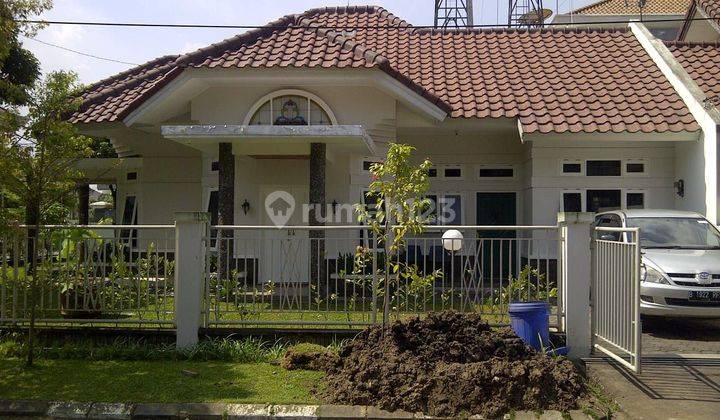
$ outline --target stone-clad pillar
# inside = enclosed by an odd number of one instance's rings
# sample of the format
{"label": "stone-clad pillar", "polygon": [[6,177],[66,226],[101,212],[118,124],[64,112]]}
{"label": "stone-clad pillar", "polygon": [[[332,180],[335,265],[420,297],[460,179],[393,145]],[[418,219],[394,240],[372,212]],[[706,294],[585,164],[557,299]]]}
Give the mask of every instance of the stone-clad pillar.
{"label": "stone-clad pillar", "polygon": [[[325,185],[326,151],[326,144],[322,143],[311,143],[309,166],[309,202],[310,206],[309,215],[309,224],[312,226],[324,226],[326,207]],[[319,230],[311,230],[309,234],[311,250],[310,255],[310,267],[311,281],[320,286],[319,290],[326,290],[325,267],[325,231]]]}
{"label": "stone-clad pillar", "polygon": [[78,182],[76,186],[77,195],[78,201],[78,224],[83,225],[89,224],[89,184],[86,182]]}
{"label": "stone-clad pillar", "polygon": [[[235,196],[234,192],[235,172],[235,158],[232,152],[232,143],[219,143],[218,149],[219,159],[218,184],[218,225],[234,225],[234,206]],[[233,268],[233,244],[232,242],[233,232],[229,230],[222,230],[218,244],[217,274],[219,279],[228,279],[230,273]]]}

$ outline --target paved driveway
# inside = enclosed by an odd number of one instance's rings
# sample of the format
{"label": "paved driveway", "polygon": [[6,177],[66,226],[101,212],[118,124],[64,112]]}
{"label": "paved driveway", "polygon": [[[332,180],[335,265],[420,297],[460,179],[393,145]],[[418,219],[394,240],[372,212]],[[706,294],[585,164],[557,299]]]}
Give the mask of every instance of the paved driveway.
{"label": "paved driveway", "polygon": [[720,358],[720,320],[669,319],[659,318],[643,318],[643,337],[642,346],[643,354],[717,354]]}

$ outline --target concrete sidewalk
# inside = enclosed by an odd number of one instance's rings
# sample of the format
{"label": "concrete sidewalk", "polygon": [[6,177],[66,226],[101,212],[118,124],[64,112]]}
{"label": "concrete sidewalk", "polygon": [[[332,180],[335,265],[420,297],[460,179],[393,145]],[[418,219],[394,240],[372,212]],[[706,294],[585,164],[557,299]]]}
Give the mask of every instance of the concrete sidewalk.
{"label": "concrete sidewalk", "polygon": [[[439,419],[439,417],[426,416],[421,413],[412,413],[400,411],[388,412],[374,407],[330,405],[288,405],[197,403],[173,403],[163,404],[85,403],[0,400],[0,419],[7,419],[124,419],[144,419],[148,420],[169,419],[235,420],[246,419],[274,419],[274,418],[303,420],[316,419]],[[546,420],[560,420],[565,419],[586,420],[590,418],[579,410],[564,415],[557,411],[546,411],[541,414],[529,412],[515,412],[512,418],[519,420],[541,419]],[[471,419],[481,419],[481,416],[472,416]]]}
{"label": "concrete sidewalk", "polygon": [[720,358],[701,355],[685,356],[644,356],[642,362],[642,373],[637,375],[625,370],[616,363],[603,358],[589,359],[585,360],[589,376],[598,381],[620,406],[626,416],[633,419],[720,419]]}

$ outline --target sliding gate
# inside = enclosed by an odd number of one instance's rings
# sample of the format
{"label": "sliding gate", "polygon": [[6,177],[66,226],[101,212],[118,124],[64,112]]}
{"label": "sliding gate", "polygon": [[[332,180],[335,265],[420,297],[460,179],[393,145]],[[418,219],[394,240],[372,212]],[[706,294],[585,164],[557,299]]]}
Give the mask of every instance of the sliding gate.
{"label": "sliding gate", "polygon": [[592,341],[594,349],[606,354],[624,366],[639,374],[641,366],[640,278],[640,269],[641,259],[639,237],[640,233],[638,228],[594,227],[592,245]]}

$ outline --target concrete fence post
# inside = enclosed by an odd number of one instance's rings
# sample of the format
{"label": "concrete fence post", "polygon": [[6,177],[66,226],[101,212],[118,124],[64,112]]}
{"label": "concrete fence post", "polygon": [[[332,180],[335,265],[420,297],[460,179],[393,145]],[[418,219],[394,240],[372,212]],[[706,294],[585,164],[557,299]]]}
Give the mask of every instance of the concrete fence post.
{"label": "concrete fence post", "polygon": [[205,262],[204,244],[203,239],[207,234],[209,216],[207,212],[175,212],[175,274],[174,293],[176,333],[176,348],[190,347],[198,342],[198,331],[201,324],[203,292],[203,282]]}
{"label": "concrete fence post", "polygon": [[588,356],[591,351],[591,278],[592,273],[591,264],[591,225],[595,216],[591,213],[581,212],[567,212],[558,214],[558,223],[561,228],[562,238],[562,276],[564,289],[562,291],[563,306],[565,310],[565,317],[564,326],[570,357],[579,358]]}

